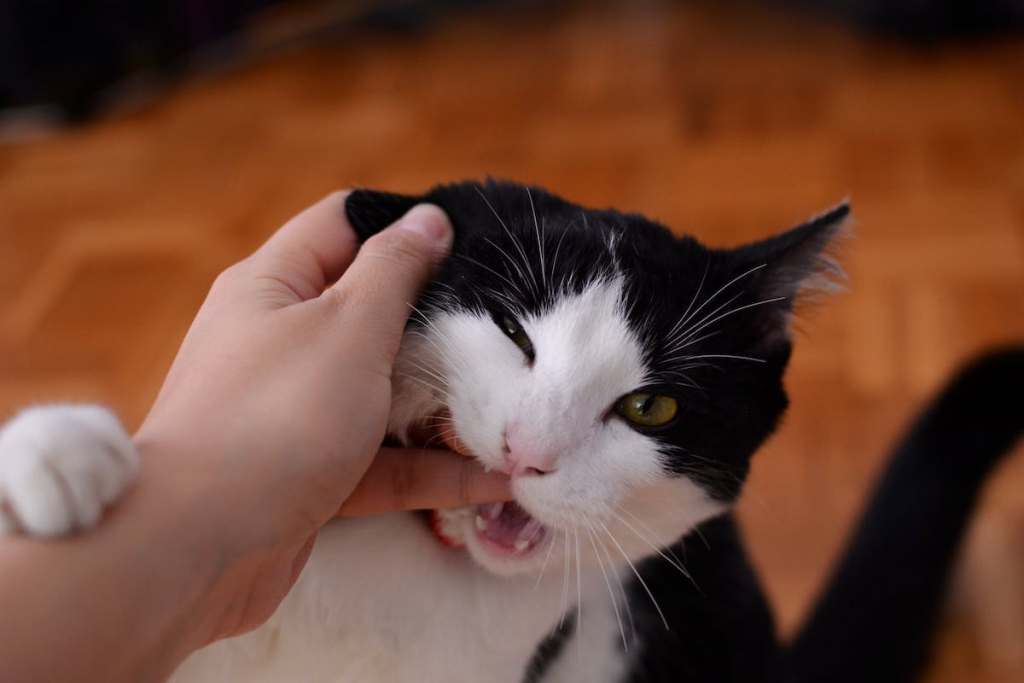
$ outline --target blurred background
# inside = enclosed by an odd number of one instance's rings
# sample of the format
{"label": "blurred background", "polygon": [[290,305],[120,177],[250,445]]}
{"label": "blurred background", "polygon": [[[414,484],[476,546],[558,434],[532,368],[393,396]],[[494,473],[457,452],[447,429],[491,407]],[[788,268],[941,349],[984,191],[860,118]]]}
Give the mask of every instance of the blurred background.
{"label": "blurred background", "polygon": [[[1024,2],[931,0],[539,2],[450,0],[433,2],[180,0],[157,3],[17,1],[0,3],[0,416],[35,401],[86,400],[111,403],[132,427],[140,421],[215,273],[258,246],[283,220],[331,190],[356,185],[418,193],[436,182],[493,175],[542,185],[579,203],[639,211],[714,245],[734,245],[795,223],[848,196],[853,199],[858,232],[843,253],[850,289],[804,316],[788,383],[794,403],[785,425],[760,454],[740,514],[784,633],[794,629],[834,558],[890,443],[960,361],[995,343],[1024,339],[1024,41]],[[1018,456],[991,486],[957,578],[928,682],[1024,681],[1024,460]]]}

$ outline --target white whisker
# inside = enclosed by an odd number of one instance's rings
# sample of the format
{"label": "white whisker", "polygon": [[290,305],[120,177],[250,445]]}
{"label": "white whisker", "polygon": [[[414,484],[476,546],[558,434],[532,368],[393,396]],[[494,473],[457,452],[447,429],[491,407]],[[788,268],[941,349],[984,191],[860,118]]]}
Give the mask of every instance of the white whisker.
{"label": "white whisker", "polygon": [[578,529],[573,528],[575,548],[576,560],[577,596],[577,631],[580,629],[582,620],[581,614],[582,608],[582,592],[581,569],[581,561]]}
{"label": "white whisker", "polygon": [[568,545],[568,530],[564,530],[563,533],[564,540],[563,545],[564,556],[562,597],[560,603],[559,630],[563,627],[565,616],[568,610],[569,570],[570,571]]}
{"label": "white whisker", "polygon": [[605,582],[622,640],[624,650],[628,652],[628,645],[617,599],[612,589],[610,580],[602,558],[598,550],[594,538],[594,530],[587,524],[587,534]]}
{"label": "white whisker", "polygon": [[692,335],[712,324],[718,321],[734,314],[738,312],[762,305],[778,302],[786,299],[786,297],[776,297],[767,299],[748,304],[732,309],[693,329],[689,334]]}
{"label": "white whisker", "polygon": [[767,362],[765,359],[739,355],[721,354],[703,354],[705,355],[687,356],[681,359],[686,361],[712,358],[719,359],[730,359],[743,360],[761,363]]}
{"label": "white whisker", "polygon": [[521,256],[524,264],[530,273],[534,288],[534,292],[537,293],[538,284],[535,277],[529,260],[523,247],[508,227],[504,220],[502,219],[484,193],[477,186],[476,190],[497,220]]}
{"label": "white whisker", "polygon": [[[749,270],[734,278],[721,287],[713,294],[704,301],[697,309],[692,312],[689,317],[693,317],[720,294],[727,289],[733,284],[766,267],[768,263],[764,263],[749,269]],[[681,323],[685,324],[686,320]]]}
{"label": "white whisker", "polygon": [[536,582],[534,586],[534,591],[539,586],[544,575],[545,570],[554,548],[557,538],[553,536],[552,537],[549,542],[547,552],[544,559]]}
{"label": "white whisker", "polygon": [[686,321],[690,312],[700,295],[710,268],[711,258],[709,257],[697,289],[687,308],[681,317],[671,329],[667,336],[671,338]]}
{"label": "white whisker", "polygon": [[619,543],[604,524],[605,523],[598,521],[602,528],[619,551],[622,556],[626,561],[632,571],[647,594],[656,610],[666,630],[671,630],[665,616],[653,594],[635,566]]}
{"label": "white whisker", "polygon": [[514,268],[519,277],[524,283],[529,284],[526,273],[512,257],[499,245],[489,238],[485,238],[483,240],[499,252],[508,264]]}
{"label": "white whisker", "polygon": [[538,248],[540,270],[545,291],[547,290],[547,281],[545,265],[544,251],[540,226],[538,222],[537,216],[531,190],[528,186],[526,190],[533,218]]}
{"label": "white whisker", "polygon": [[489,266],[477,260],[463,254],[454,254],[453,257],[461,258],[488,271],[505,282],[507,284],[513,289],[517,291],[521,291],[515,283],[507,277],[498,272]]}
{"label": "white whisker", "polygon": [[655,544],[642,534],[620,515],[612,510],[608,511],[613,515],[639,538],[649,546],[662,558],[685,577],[699,590],[700,590],[690,573],[679,563],[664,552]]}

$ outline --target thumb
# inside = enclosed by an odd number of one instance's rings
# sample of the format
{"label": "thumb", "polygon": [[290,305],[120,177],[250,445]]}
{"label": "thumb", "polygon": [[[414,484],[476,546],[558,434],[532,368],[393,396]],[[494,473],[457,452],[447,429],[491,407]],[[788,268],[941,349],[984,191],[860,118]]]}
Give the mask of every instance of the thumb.
{"label": "thumb", "polygon": [[344,306],[344,318],[350,330],[361,330],[360,335],[371,345],[386,352],[385,358],[390,362],[397,351],[403,330],[420,290],[436,265],[449,251],[452,240],[452,228],[447,217],[439,207],[429,204],[420,204],[412,208],[398,221],[366,241],[359,250],[353,263],[331,288],[333,296],[325,297]]}

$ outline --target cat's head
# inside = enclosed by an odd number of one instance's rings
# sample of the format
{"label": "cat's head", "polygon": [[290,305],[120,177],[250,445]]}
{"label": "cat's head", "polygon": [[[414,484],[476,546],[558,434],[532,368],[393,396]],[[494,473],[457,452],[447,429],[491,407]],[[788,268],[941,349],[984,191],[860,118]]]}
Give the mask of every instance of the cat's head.
{"label": "cat's head", "polygon": [[382,229],[418,202],[436,203],[448,214],[456,231],[452,251],[415,307],[396,363],[389,433],[408,443],[424,433],[477,458],[485,467],[511,473],[516,503],[443,511],[436,517],[446,538],[465,547],[478,563],[498,574],[536,573],[556,548],[600,563],[648,555],[729,506],[739,494],[755,450],[775,428],[788,402],[781,380],[791,352],[790,322],[796,297],[827,288],[841,272],[827,253],[849,212],[846,203],[776,237],[735,249],[711,249],[638,215],[583,208],[544,191],[510,182],[444,184],[419,197],[359,190],[349,196],[346,207],[350,222],[363,240]]}

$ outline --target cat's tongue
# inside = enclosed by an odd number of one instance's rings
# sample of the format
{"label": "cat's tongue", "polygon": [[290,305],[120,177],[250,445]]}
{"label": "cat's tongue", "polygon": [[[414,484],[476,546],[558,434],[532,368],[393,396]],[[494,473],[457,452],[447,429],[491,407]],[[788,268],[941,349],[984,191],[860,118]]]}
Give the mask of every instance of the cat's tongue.
{"label": "cat's tongue", "polygon": [[508,554],[521,555],[528,553],[542,541],[546,532],[544,526],[534,518],[515,502],[507,502],[479,506],[475,522],[478,536],[494,550]]}

